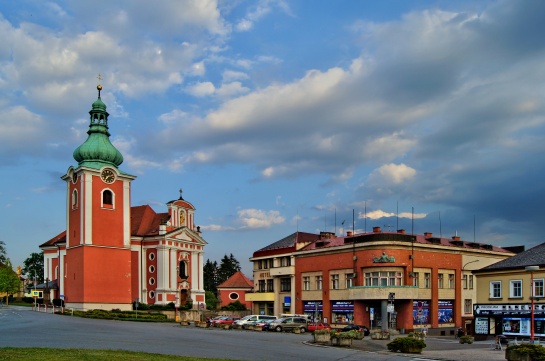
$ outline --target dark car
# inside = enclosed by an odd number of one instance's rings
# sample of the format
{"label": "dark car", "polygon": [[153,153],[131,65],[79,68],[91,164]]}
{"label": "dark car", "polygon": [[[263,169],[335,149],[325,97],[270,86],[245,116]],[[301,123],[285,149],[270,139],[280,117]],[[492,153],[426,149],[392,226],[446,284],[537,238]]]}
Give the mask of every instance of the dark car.
{"label": "dark car", "polygon": [[359,331],[363,331],[365,336],[368,336],[370,333],[369,329],[365,326],[357,325],[347,325],[349,326],[345,326],[341,331],[349,331],[354,330]]}

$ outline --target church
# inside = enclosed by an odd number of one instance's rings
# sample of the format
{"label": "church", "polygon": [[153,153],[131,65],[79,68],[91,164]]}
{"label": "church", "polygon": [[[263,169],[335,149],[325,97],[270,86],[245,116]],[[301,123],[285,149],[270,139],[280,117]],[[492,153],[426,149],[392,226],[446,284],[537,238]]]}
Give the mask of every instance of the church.
{"label": "church", "polygon": [[101,99],[102,85],[97,85],[98,97],[92,106],[87,140],[72,152],[77,165],[69,167],[62,179],[66,184],[66,230],[39,246],[44,252],[44,274],[47,297],[63,299],[66,307],[80,310],[101,309],[109,310],[113,309],[130,310],[133,302],[162,305],[172,303],[183,305],[190,303],[196,306],[205,302],[205,295],[203,279],[204,249],[206,243],[201,234],[200,227],[195,225],[195,207],[183,198],[181,189],[179,198],[166,203],[167,210],[163,213],[156,213],[149,205],[131,206],[131,186],[136,177],[119,169],[124,157],[110,142],[106,106]]}

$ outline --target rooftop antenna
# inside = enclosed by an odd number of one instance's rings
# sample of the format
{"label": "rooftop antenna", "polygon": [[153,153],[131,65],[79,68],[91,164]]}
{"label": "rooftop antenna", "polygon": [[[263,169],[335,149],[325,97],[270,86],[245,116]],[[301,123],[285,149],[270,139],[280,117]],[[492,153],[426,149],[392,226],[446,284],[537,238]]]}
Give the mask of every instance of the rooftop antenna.
{"label": "rooftop antenna", "polygon": [[337,221],[336,214],[336,208],[335,206],[334,217],[334,232],[336,236],[336,219]]}
{"label": "rooftop antenna", "polygon": [[366,231],[366,218],[367,220],[366,211],[366,201],[364,201],[364,233],[368,233]]}
{"label": "rooftop antenna", "polygon": [[439,210],[439,217],[440,233],[440,238],[442,238],[442,228],[441,217],[441,213]]}
{"label": "rooftop antenna", "polygon": [[397,200],[396,203],[396,230],[399,230],[399,205]]}

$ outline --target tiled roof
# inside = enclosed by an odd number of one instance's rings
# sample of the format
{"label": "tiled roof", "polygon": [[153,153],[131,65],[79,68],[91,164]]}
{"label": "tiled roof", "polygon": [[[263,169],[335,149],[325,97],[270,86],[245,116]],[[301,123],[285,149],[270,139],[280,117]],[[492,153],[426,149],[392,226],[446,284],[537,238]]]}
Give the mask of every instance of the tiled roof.
{"label": "tiled roof", "polygon": [[[158,235],[160,222],[167,222],[170,218],[169,213],[157,213],[148,205],[131,207],[131,236],[149,236]],[[39,247],[53,246],[57,243],[66,243],[66,231],[64,231],[41,245]]]}
{"label": "tiled roof", "polygon": [[307,233],[303,232],[296,232],[292,234],[263,248],[255,252],[258,252],[272,250],[286,248],[294,247],[297,242],[311,242],[316,240],[320,236],[316,234]]}
{"label": "tiled roof", "polygon": [[465,240],[438,237],[434,237],[430,234],[418,235],[414,235],[396,232],[371,232],[367,233],[356,234],[353,236],[345,236],[319,240],[308,245],[301,250],[310,250],[321,249],[346,245],[359,244],[377,241],[402,241],[413,242],[421,244],[437,245],[456,248],[469,249],[477,249],[498,252],[513,253],[513,252],[497,246],[475,242],[463,241]]}
{"label": "tiled roof", "polygon": [[58,243],[66,243],[66,231],[64,231],[62,232],[56,236],[40,245],[39,247],[52,246],[53,246]]}
{"label": "tiled roof", "polygon": [[249,279],[241,272],[239,271],[234,274],[224,282],[216,287],[219,289],[220,288],[238,288],[236,289],[245,288],[253,288],[253,282]]}
{"label": "tiled roof", "polygon": [[157,213],[148,205],[139,206],[131,207],[131,235],[136,236],[140,236],[157,235],[159,230],[159,226],[163,220],[164,223],[170,219],[170,215],[167,213]]}
{"label": "tiled roof", "polygon": [[474,272],[485,271],[499,270],[506,269],[512,269],[523,268],[527,266],[545,266],[545,243],[541,244],[516,255],[507,259],[503,260]]}

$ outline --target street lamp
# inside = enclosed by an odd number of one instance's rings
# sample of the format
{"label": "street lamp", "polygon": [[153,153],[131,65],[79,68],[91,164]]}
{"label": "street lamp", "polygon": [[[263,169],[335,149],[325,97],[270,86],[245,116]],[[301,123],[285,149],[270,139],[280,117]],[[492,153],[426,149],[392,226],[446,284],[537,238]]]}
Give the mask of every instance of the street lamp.
{"label": "street lamp", "polygon": [[533,345],[534,341],[534,318],[535,314],[534,307],[534,271],[538,271],[539,270],[539,266],[526,266],[525,269],[526,271],[531,273],[531,287],[530,291],[531,305],[531,323],[530,327],[531,333],[531,342]]}

